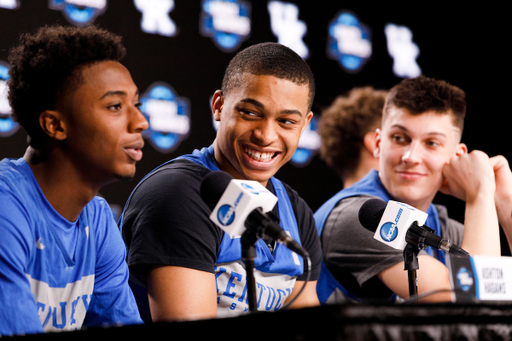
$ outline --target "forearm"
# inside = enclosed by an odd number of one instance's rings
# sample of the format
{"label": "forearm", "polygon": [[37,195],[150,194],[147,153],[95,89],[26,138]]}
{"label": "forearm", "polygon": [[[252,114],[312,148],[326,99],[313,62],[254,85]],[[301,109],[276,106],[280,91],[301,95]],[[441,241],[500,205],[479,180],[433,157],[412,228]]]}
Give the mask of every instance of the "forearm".
{"label": "forearm", "polygon": [[[299,296],[290,306],[290,308],[295,309],[316,306],[320,305],[316,291],[316,287],[317,281],[312,281],[307,283],[305,288]],[[287,300],[287,303],[294,298],[298,294],[305,282],[303,281],[296,281],[293,292]]]}
{"label": "forearm", "polygon": [[168,321],[191,320],[214,318],[217,316],[216,285],[214,274],[197,270],[172,266],[161,266],[153,268],[149,273],[148,280],[148,294],[150,309],[153,321]]}
{"label": "forearm", "polygon": [[499,223],[503,230],[508,242],[509,247],[512,251],[512,199],[503,199],[496,201],[496,205],[498,216]]}
{"label": "forearm", "polygon": [[501,256],[498,217],[494,199],[494,195],[492,191],[482,192],[476,196],[466,201],[466,205],[464,231],[463,241],[461,247],[472,255]]}

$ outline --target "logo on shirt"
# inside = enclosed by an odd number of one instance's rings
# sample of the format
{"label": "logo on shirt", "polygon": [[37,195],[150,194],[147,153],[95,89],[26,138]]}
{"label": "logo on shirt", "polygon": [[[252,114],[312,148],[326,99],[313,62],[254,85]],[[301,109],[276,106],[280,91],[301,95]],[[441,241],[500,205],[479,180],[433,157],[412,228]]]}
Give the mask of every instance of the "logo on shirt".
{"label": "logo on shirt", "polygon": [[93,22],[97,17],[105,12],[107,5],[107,0],[49,0],[49,8],[55,10],[60,10],[68,21],[75,26],[86,26]]}
{"label": "logo on shirt", "polygon": [[394,240],[395,240],[398,235],[398,229],[397,225],[403,211],[401,207],[398,212],[394,222],[387,222],[383,224],[380,230],[380,235],[383,240],[390,242]]}
{"label": "logo on shirt", "polygon": [[13,135],[19,128],[18,123],[14,121],[11,114],[12,110],[8,101],[7,93],[8,89],[7,82],[9,78],[9,71],[8,64],[0,60],[0,137],[5,137]]}
{"label": "logo on shirt", "polygon": [[181,142],[187,138],[190,130],[190,125],[189,102],[187,98],[178,97],[175,91],[169,84],[162,82],[154,82],[147,90],[140,100],[141,104],[140,110],[145,116],[149,123],[148,129],[142,134],[149,139],[153,146],[162,153],[169,153],[177,148]]}
{"label": "logo on shirt", "polygon": [[202,5],[202,12],[200,22],[200,29],[202,36],[211,37],[216,45],[225,52],[231,52],[237,49],[243,41],[247,39],[251,31],[250,8],[250,3],[246,1],[234,0],[203,0]]}

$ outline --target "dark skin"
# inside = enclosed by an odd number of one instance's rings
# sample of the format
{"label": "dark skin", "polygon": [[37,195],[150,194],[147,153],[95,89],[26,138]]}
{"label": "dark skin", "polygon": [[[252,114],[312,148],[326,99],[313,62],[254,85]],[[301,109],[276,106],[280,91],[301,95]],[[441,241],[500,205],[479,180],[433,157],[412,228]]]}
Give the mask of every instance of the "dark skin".
{"label": "dark skin", "polygon": [[56,211],[69,221],[75,221],[85,206],[98,192],[101,187],[118,180],[132,178],[135,173],[135,165],[142,157],[143,138],[141,132],[148,128],[148,123],[139,109],[139,93],[127,69],[116,61],[102,61],[83,67],[81,71],[82,83],[58,103],[55,110],[46,110],[39,116],[39,123],[47,137],[43,147],[35,149],[29,145],[23,158],[29,165],[40,187],[46,198]]}

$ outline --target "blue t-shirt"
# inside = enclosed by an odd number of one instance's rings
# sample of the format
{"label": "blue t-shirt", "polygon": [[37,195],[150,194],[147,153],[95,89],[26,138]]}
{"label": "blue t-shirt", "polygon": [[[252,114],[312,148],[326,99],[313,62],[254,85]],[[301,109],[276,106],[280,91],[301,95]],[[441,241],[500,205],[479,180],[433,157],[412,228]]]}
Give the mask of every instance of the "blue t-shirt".
{"label": "blue t-shirt", "polygon": [[3,159],[0,164],[0,335],[11,335],[80,329],[82,325],[92,326],[141,323],[134,297],[127,283],[128,269],[125,261],[126,251],[109,207],[104,199],[96,197],[87,204],[75,222],[69,222],[56,211],[45,198],[28,164],[22,159]]}

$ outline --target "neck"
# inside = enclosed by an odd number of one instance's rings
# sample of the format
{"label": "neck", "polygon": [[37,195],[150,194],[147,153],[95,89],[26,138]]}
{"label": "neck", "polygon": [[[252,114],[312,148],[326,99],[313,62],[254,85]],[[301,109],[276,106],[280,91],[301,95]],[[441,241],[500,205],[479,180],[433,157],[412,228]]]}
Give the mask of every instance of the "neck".
{"label": "neck", "polygon": [[378,158],[375,158],[372,153],[367,150],[364,147],[361,151],[359,164],[355,171],[349,174],[345,174],[343,178],[343,187],[347,188],[351,186],[362,178],[370,172],[370,170],[374,169],[378,170],[379,162]]}
{"label": "neck", "polygon": [[76,220],[85,206],[97,193],[101,185],[88,183],[80,173],[67,158],[61,156],[59,152],[55,149],[47,153],[41,152],[29,146],[23,157],[30,167],[44,195],[53,208],[66,219],[70,221],[76,221]]}

